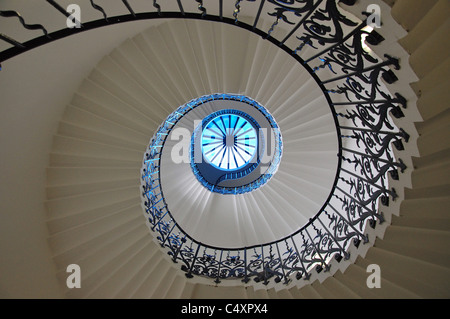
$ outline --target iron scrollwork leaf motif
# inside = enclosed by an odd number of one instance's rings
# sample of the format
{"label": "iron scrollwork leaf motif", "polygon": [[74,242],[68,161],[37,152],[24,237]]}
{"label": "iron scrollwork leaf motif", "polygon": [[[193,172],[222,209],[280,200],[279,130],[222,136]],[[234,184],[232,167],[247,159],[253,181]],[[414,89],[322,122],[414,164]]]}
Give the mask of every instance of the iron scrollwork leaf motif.
{"label": "iron scrollwork leaf motif", "polygon": [[364,69],[369,65],[366,64],[372,65],[377,63],[380,61],[364,49],[362,45],[364,35],[370,34],[367,31],[360,29],[351,37],[351,43],[343,42],[329,50],[326,57],[327,60],[333,68],[333,64],[339,67],[344,74],[356,72],[362,73]]}
{"label": "iron scrollwork leaf motif", "polygon": [[216,258],[216,251],[212,254],[206,252],[206,248],[204,248],[204,252],[203,252],[202,256],[199,257],[195,259],[195,262],[193,266],[192,271],[194,274],[208,277],[212,278],[216,278],[217,277],[219,261]]}
{"label": "iron scrollwork leaf motif", "polygon": [[[247,266],[247,270],[248,276],[253,278],[255,282],[260,282],[265,285],[266,285],[270,282],[271,278],[275,278],[275,282],[279,282],[285,276],[282,272],[282,262],[280,258],[276,254],[273,250],[273,245],[269,245],[268,247],[260,247],[258,252],[255,247],[253,254]],[[268,249],[265,253],[263,251]]]}
{"label": "iron scrollwork leaf motif", "polygon": [[261,280],[261,275],[263,272],[263,261],[262,254],[257,251],[255,247],[253,250],[253,254],[249,255],[246,267],[247,273],[249,277],[255,277],[255,281],[258,282]]}
{"label": "iron scrollwork leaf motif", "polygon": [[309,19],[304,22],[304,33],[296,37],[304,44],[308,44],[317,50],[317,45],[324,46],[328,44],[335,44],[343,41],[344,35],[344,31],[342,25],[353,27],[357,26],[357,23],[349,19],[338,10],[336,0],[326,0],[325,7],[317,10],[313,12]]}
{"label": "iron scrollwork leaf motif", "polygon": [[314,7],[314,0],[269,0],[267,1],[275,6],[273,9],[275,11],[267,13],[270,16],[274,16],[278,19],[280,19],[289,24],[293,26],[294,22],[289,20],[286,13],[293,13],[297,17],[301,17],[303,13],[310,12]]}
{"label": "iron scrollwork leaf motif", "polygon": [[[347,215],[347,219],[341,216],[332,213],[328,211],[324,211],[324,213],[328,218],[329,222],[328,224],[328,228],[332,233],[336,241],[340,243],[341,247],[345,248],[348,247],[349,241],[353,238],[361,236],[352,226],[360,224],[360,220],[356,221],[349,217],[350,214],[353,215],[354,217],[354,209],[351,214],[350,209]],[[346,253],[344,251],[344,256]]]}
{"label": "iron scrollwork leaf motif", "polygon": [[306,269],[310,269],[314,268],[314,266],[323,264],[322,263],[322,259],[320,255],[318,253],[316,248],[316,244],[312,239],[305,235],[305,231],[300,231],[300,235],[302,239],[302,246],[300,256],[299,256]]}
{"label": "iron scrollwork leaf motif", "polygon": [[344,82],[337,85],[338,90],[331,90],[332,92],[344,95],[348,101],[357,101],[361,103],[368,103],[379,100],[391,101],[393,98],[385,87],[381,85],[381,78],[384,78],[386,74],[390,74],[391,70],[385,67],[392,64],[396,70],[400,68],[398,59],[385,54],[386,60],[377,64],[367,67],[369,68],[359,69],[347,76],[341,76],[335,79],[334,78],[323,82],[326,83],[332,82],[344,79]]}
{"label": "iron scrollwork leaf motif", "polygon": [[220,266],[220,269],[219,278],[223,279],[234,278],[243,278],[245,274],[245,260],[241,258],[240,254],[236,255],[230,255],[230,251],[228,251],[225,260],[223,260]]}
{"label": "iron scrollwork leaf motif", "polygon": [[374,131],[379,131],[383,129],[391,130],[395,129],[389,118],[389,112],[397,108],[397,106],[390,102],[383,103],[368,103],[364,104],[360,103],[356,104],[353,108],[347,109],[345,114],[341,112],[337,114],[337,115],[345,118],[351,120],[355,127],[363,127],[368,128]]}
{"label": "iron scrollwork leaf motif", "polygon": [[344,94],[348,101],[355,101],[368,102],[373,101],[377,99],[389,99],[392,97],[386,92],[380,88],[379,78],[384,69],[380,68],[371,71],[367,76],[361,73],[356,75],[350,76],[346,78],[345,82],[337,86],[339,93]]}
{"label": "iron scrollwork leaf motif", "polygon": [[[317,244],[317,248],[318,252],[324,260],[329,260],[329,258],[337,253],[345,253],[345,250],[341,244],[333,234],[322,222],[319,217],[311,224],[313,228],[316,232],[316,235],[314,239]],[[317,221],[319,225],[316,225]]]}

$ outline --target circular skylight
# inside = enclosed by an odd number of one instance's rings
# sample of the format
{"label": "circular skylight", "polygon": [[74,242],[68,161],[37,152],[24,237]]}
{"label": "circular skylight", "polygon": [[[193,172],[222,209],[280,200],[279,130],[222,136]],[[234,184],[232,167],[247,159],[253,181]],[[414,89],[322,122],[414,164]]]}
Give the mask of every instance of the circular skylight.
{"label": "circular skylight", "polygon": [[257,152],[258,141],[257,132],[254,126],[245,117],[235,114],[222,114],[214,117],[208,122],[203,130],[201,140],[203,157],[212,165],[222,170],[237,170],[249,163],[255,156]]}
{"label": "circular skylight", "polygon": [[[276,122],[266,109],[259,103],[245,96],[228,94],[211,94],[192,101],[187,104],[190,110],[195,109],[196,114],[203,113],[201,120],[193,118],[194,124],[189,153],[192,172],[200,183],[212,192],[235,195],[250,192],[265,184],[277,170],[281,159],[282,149],[281,133]],[[181,124],[185,127],[189,127],[190,125]]]}

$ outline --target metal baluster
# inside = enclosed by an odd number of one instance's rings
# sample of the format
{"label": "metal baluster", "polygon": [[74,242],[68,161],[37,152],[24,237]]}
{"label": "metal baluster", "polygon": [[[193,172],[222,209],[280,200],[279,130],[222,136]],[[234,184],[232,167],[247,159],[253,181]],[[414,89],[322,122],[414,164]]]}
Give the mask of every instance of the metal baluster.
{"label": "metal baluster", "polygon": [[313,47],[312,42],[310,39],[306,39],[306,37],[303,42],[301,42],[298,46],[292,53],[293,55],[297,54],[297,52],[302,50],[304,46],[308,44],[309,45],[312,47]]}
{"label": "metal baluster", "polygon": [[145,160],[144,163],[149,163],[147,162],[158,160],[158,162],[160,158],[150,158],[152,159]]}
{"label": "metal baluster", "polygon": [[395,58],[385,55],[388,59],[388,60],[382,62],[374,65],[370,67],[364,69],[360,71],[357,71],[330,79],[328,80],[322,81],[322,84],[326,84],[332,82],[345,78],[348,78],[354,75],[359,75],[366,72],[389,65],[394,65],[396,70],[400,69],[399,64],[399,60]]}
{"label": "metal baluster", "polygon": [[146,210],[146,214],[147,213],[151,212],[150,213],[153,219],[152,224],[153,225],[152,230],[158,225],[158,223],[164,216],[162,217],[158,215],[155,215],[154,210],[155,209],[160,213],[167,206],[162,207],[161,209],[155,208],[153,208],[153,206],[151,208],[147,208]]}
{"label": "metal baluster", "polygon": [[189,269],[188,273],[187,273],[184,275],[188,278],[192,278],[193,277],[192,272],[192,270],[195,264],[196,258],[197,260],[198,253],[200,249],[201,244],[197,244],[197,247],[194,258]]}
{"label": "metal baluster", "polygon": [[383,130],[378,131],[374,131],[370,129],[366,128],[362,128],[346,126],[339,126],[339,128],[343,130],[360,131],[367,132],[371,132],[379,134],[394,135],[394,136],[405,137],[405,132],[403,131],[399,132],[389,131],[381,131]]}
{"label": "metal baluster", "polygon": [[[305,274],[305,276],[304,280],[309,280],[311,276],[312,275],[308,273],[306,268],[301,258],[301,256],[293,238],[293,236],[290,236],[292,242],[295,250],[296,250],[298,260],[299,260],[302,266],[303,270]],[[298,279],[299,279],[298,275],[297,278]]]}
{"label": "metal baluster", "polygon": [[258,22],[264,5],[265,1],[266,0],[261,0],[260,5],[258,9],[258,10],[254,23],[252,27],[252,30],[255,30],[256,26]]}
{"label": "metal baluster", "polygon": [[[396,149],[398,150],[402,150],[404,149],[401,138],[403,138],[407,143],[409,140],[409,134],[401,128],[400,127],[400,132],[382,132],[385,134],[390,138],[393,139],[394,137],[398,137],[392,142]],[[362,129],[352,129],[355,131],[365,131]],[[356,138],[356,136],[348,136],[351,138]],[[386,146],[384,150],[383,148],[383,152],[386,151],[387,147]],[[367,132],[375,132],[370,130]]]}
{"label": "metal baluster", "polygon": [[[381,217],[383,216],[376,213],[376,212],[368,208],[367,207],[366,205],[354,197],[350,194],[345,191],[338,186],[336,186],[336,189],[343,193],[344,195],[348,197],[352,200],[362,208],[366,210],[370,215],[373,219],[374,216],[380,219],[380,222],[382,222],[385,220]],[[340,179],[346,183],[350,183],[341,177]],[[335,193],[335,197],[340,199]]]}
{"label": "metal baluster", "polygon": [[327,89],[323,91],[327,93],[339,94],[343,94],[345,91],[341,89],[336,90],[334,89]]}
{"label": "metal baluster", "polygon": [[[153,232],[154,230],[157,226],[158,228],[161,222],[168,213],[168,209],[161,218],[159,218],[157,222],[153,225],[151,229],[152,229]],[[167,206],[165,206],[161,208],[161,210],[165,208]]]}
{"label": "metal baluster", "polygon": [[207,13],[206,7],[205,9],[203,5],[203,0],[194,0],[198,3],[198,7],[199,11],[200,11],[202,12],[201,17],[202,15],[202,19]]}
{"label": "metal baluster", "polygon": [[145,211],[146,213],[151,215],[154,221],[155,217],[155,216],[151,208],[149,208],[146,206],[151,204],[150,203],[150,201],[148,201],[148,205],[147,202],[145,203],[146,207]]}
{"label": "metal baluster", "polygon": [[396,166],[400,168],[402,173],[404,172],[404,171],[407,167],[404,163],[399,157],[398,161],[400,162],[393,162],[380,158],[367,154],[363,153],[353,150],[343,147],[342,150],[345,151],[361,156],[379,161],[383,163],[393,165],[391,166]]}
{"label": "metal baluster", "polygon": [[405,109],[406,107],[407,102],[406,100],[403,96],[398,93],[394,93],[396,97],[392,99],[380,100],[359,101],[339,102],[334,102],[330,103],[334,106],[343,105],[366,104],[376,104],[381,103],[379,104],[388,103],[397,103],[401,104]]}
{"label": "metal baluster", "polygon": [[322,226],[333,240],[339,248],[344,256],[345,260],[348,260],[350,256],[350,254],[346,252],[342,246],[341,246],[339,242],[329,230],[328,227],[326,227],[320,219],[320,215],[317,219]]}
{"label": "metal baluster", "polygon": [[106,13],[103,8],[95,3],[94,4],[94,0],[90,0],[91,6],[95,9],[99,11],[103,14],[105,20],[108,22],[108,18]]}
{"label": "metal baluster", "polygon": [[[175,220],[171,219],[170,221],[174,222],[172,227],[167,234],[166,238],[165,239],[163,235],[162,238],[163,239],[164,239],[161,243],[161,245],[163,248],[167,240],[170,236],[170,235],[177,224]],[[161,221],[162,221],[165,216],[166,218],[166,216],[169,211],[167,211],[164,215],[164,216],[159,219],[157,225],[156,223],[155,227],[158,226],[158,230],[161,235],[162,235],[161,228]]]}
{"label": "metal baluster", "polygon": [[361,176],[347,170],[343,168],[340,169],[350,175],[351,175],[359,180],[371,185],[386,193],[390,194],[393,198],[394,199],[399,196],[395,193],[395,189],[392,188],[392,190],[387,189],[377,184],[370,182],[370,181],[363,178]]}
{"label": "metal baluster", "polygon": [[[389,162],[385,163],[378,160],[378,157],[373,156],[375,157],[370,158],[371,157],[365,157],[366,159],[368,158],[372,161],[371,165],[372,163],[376,169],[376,173],[379,173],[378,178],[382,177],[381,173],[385,174],[388,170],[389,167],[393,170],[389,171],[389,172],[394,180],[398,180],[399,178],[397,170],[394,164],[398,164]],[[339,156],[342,160],[347,162],[351,164],[355,163],[355,168],[357,165],[361,165],[361,169],[365,171],[364,165],[367,165],[364,163],[364,159],[360,158],[356,158],[352,159],[346,157],[342,155]],[[379,162],[386,164],[384,165],[386,166],[378,167]]]}
{"label": "metal baluster", "polygon": [[[319,252],[318,247],[317,249],[316,244],[313,240],[310,234],[309,233],[307,228],[304,229],[308,237],[311,241],[311,243],[316,253],[319,257],[319,260],[320,258],[322,264],[321,268],[325,268],[325,271],[328,271],[330,266],[325,263],[325,261]],[[321,270],[322,269],[318,270],[316,267],[316,271],[320,272]]]}
{"label": "metal baluster", "polygon": [[157,2],[157,0],[153,0],[153,7],[157,9],[158,15],[161,16],[161,7]]}
{"label": "metal baluster", "polygon": [[163,197],[162,198],[157,201],[158,202],[153,203],[151,207],[147,208],[150,209],[154,208],[156,204],[158,204],[161,200],[165,199]]}
{"label": "metal baluster", "polygon": [[264,259],[264,249],[262,245],[260,246],[261,250],[261,254],[262,268],[262,275],[264,280],[263,284],[266,285],[269,283],[267,279],[267,274]]}
{"label": "metal baluster", "polygon": [[278,24],[278,20],[279,22],[280,17],[277,16],[275,22],[273,23],[272,24],[269,30],[268,31],[266,36],[265,39],[268,39],[273,31],[274,31],[275,28]]}
{"label": "metal baluster", "polygon": [[25,45],[24,45],[16,40],[15,40],[8,36],[0,33],[0,39],[15,46],[16,47],[21,48],[25,48]]}
{"label": "metal baluster", "polygon": [[216,278],[214,282],[217,284],[219,284],[221,282],[219,278],[220,278],[220,268],[222,263],[223,249],[221,249],[220,252],[220,256],[219,263],[218,267],[217,274]]}
{"label": "metal baluster", "polygon": [[[51,38],[48,34],[48,32],[42,25],[38,24],[27,24],[24,19],[18,12],[10,10],[6,11],[0,11],[0,16],[5,17],[17,17],[24,28],[28,29],[29,30],[42,30],[42,31],[47,38]],[[21,43],[3,34],[1,34],[2,38],[1,39],[17,47],[24,48],[25,46]]]}
{"label": "metal baluster", "polygon": [[[324,68],[328,66],[332,73],[336,74],[336,73],[333,69],[330,62],[327,58],[321,59],[323,58],[318,58],[324,63],[321,65],[317,66],[313,68],[312,67],[312,72],[315,73],[319,70],[319,69]],[[293,52],[295,54],[297,50]]]}
{"label": "metal baluster", "polygon": [[150,194],[151,194],[151,192],[155,189],[159,187],[159,185],[158,185],[154,187],[146,191],[145,191],[143,195],[146,196]]}
{"label": "metal baluster", "polygon": [[368,236],[367,236],[362,233],[349,221],[342,215],[340,214],[338,210],[337,210],[329,203],[326,204],[340,217],[347,223],[347,225],[351,227],[357,234],[362,240],[363,238],[364,243],[367,243],[368,241]]}
{"label": "metal baluster", "polygon": [[281,267],[280,265],[283,274],[284,280],[284,284],[288,284],[289,282],[288,278],[286,276],[285,270],[283,266],[283,261],[284,261],[280,253],[279,246],[278,247],[278,242],[275,243],[277,250],[277,251],[280,261]]}
{"label": "metal baluster", "polygon": [[126,7],[133,16],[134,17],[136,17],[136,15],[128,1],[129,0],[122,0],[122,1]]}
{"label": "metal baluster", "polygon": [[[159,171],[155,171],[157,172],[153,172],[146,175],[149,176],[153,175],[157,173],[159,173]],[[159,166],[158,165],[158,167],[159,167]]]}
{"label": "metal baluster", "polygon": [[336,47],[347,41],[347,40],[358,32],[367,25],[367,20],[364,20],[362,23],[346,36],[338,43],[336,43],[333,45],[323,50],[311,57],[305,60],[304,63],[306,64],[313,60],[314,59]]}
{"label": "metal baluster", "polygon": [[235,4],[235,8],[236,8],[233,13],[233,17],[235,18],[235,24],[239,23],[238,22],[238,15],[240,12],[240,2],[243,0],[237,0]]}
{"label": "metal baluster", "polygon": [[175,263],[177,263],[177,257],[180,252],[183,245],[186,241],[186,234],[184,234],[184,237],[180,239],[181,243],[178,247],[172,258],[172,261]]}
{"label": "metal baluster", "polygon": [[242,282],[246,283],[250,280],[248,276],[247,265],[247,247],[244,247],[244,279],[243,277]]}
{"label": "metal baluster", "polygon": [[81,22],[77,20],[59,4],[54,0],[45,0],[61,13],[67,17],[68,18],[74,19],[75,23],[81,27],[83,27],[82,23]]}
{"label": "metal baluster", "polygon": [[174,222],[174,223],[172,227],[165,238],[161,230],[161,226],[160,221],[161,223],[162,217],[158,222],[158,231],[160,235],[161,235],[163,240],[160,243],[161,247],[164,247],[166,241],[170,236],[170,235],[177,224],[173,219],[169,220]]}
{"label": "metal baluster", "polygon": [[[159,195],[163,194],[161,192],[159,193],[155,195],[154,194],[155,200]],[[161,197],[161,199],[162,199],[162,198]],[[155,202],[155,204],[156,204],[156,203]]]}

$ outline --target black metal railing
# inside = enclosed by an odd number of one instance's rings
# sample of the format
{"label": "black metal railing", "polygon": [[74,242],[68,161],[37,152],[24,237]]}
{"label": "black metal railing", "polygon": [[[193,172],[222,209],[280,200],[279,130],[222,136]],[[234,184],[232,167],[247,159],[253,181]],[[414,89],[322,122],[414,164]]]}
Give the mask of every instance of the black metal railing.
{"label": "black metal railing", "polygon": [[[396,126],[393,120],[404,117],[402,110],[408,105],[399,93],[391,94],[387,87],[398,79],[394,72],[400,68],[398,59],[387,55],[382,59],[363,47],[364,39],[372,46],[383,41],[383,36],[376,31],[367,30],[367,20],[359,21],[348,18],[337,0],[299,0],[295,1],[267,0],[236,1],[230,12],[222,0],[213,1],[183,0],[147,1],[154,11],[137,12],[127,0],[120,0],[129,13],[121,16],[108,16],[108,10],[90,0],[91,9],[101,12],[103,19],[80,22],[80,28],[66,28],[49,33],[43,24],[27,24],[27,18],[14,11],[0,10],[0,16],[4,18],[17,18],[25,29],[42,31],[43,35],[25,42],[16,41],[11,35],[0,34],[0,38],[12,47],[0,53],[0,62],[37,47],[80,32],[110,25],[132,21],[163,18],[201,19],[231,24],[257,34],[288,53],[306,68],[322,90],[334,115],[339,146],[339,163],[335,182],[328,198],[315,217],[288,237],[263,245],[230,249],[202,244],[183,231],[171,214],[163,195],[159,173],[159,162],[162,147],[179,115],[174,113],[158,128],[145,155],[142,177],[142,194],[148,222],[161,246],[168,251],[174,263],[180,263],[188,278],[196,275],[209,277],[217,283],[225,279],[253,280],[267,285],[270,281],[286,283],[302,278],[309,279],[312,272],[328,271],[332,257],[338,261],[349,258],[349,246],[369,242],[365,229],[385,221],[382,208],[397,198],[396,190],[389,185],[389,179],[398,180],[407,168],[401,158],[395,158],[393,148],[401,152],[409,138],[407,132]],[[43,0],[67,17],[71,16],[57,1]],[[169,3],[175,5],[177,10],[165,11],[163,7]],[[270,26],[263,30],[261,20],[270,21]],[[240,21],[242,16],[251,17],[252,23]],[[355,1],[341,1],[351,6]]]}

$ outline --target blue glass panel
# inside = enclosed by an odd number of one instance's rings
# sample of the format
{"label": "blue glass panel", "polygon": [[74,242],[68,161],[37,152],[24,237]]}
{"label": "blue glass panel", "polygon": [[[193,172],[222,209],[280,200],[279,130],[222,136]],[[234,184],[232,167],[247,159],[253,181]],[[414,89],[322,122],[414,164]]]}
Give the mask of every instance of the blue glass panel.
{"label": "blue glass panel", "polygon": [[213,118],[206,125],[203,130],[201,139],[203,156],[208,162],[208,163],[221,170],[236,170],[246,165],[255,155],[257,151],[257,133],[255,128],[244,118],[235,114],[223,114]]}

